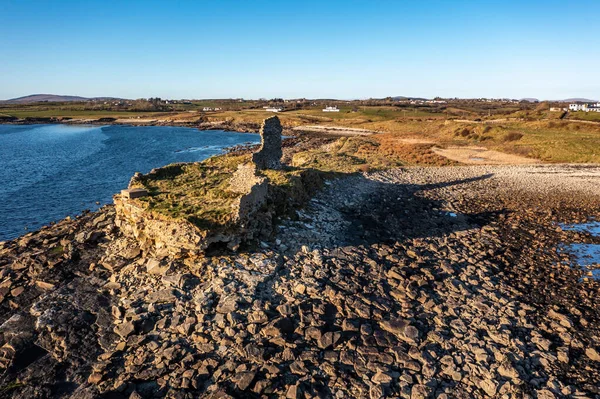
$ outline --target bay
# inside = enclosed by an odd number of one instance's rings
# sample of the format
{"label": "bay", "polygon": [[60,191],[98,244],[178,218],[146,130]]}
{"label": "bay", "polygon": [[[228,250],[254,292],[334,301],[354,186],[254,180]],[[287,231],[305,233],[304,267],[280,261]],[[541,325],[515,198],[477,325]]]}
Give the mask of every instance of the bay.
{"label": "bay", "polygon": [[49,125],[0,125],[0,241],[11,239],[68,216],[73,216],[87,209],[94,210],[105,204],[112,202],[112,195],[127,187],[130,178],[136,172],[148,173],[151,169],[176,162],[195,162],[223,152],[226,148],[242,144],[254,144],[260,142],[260,135],[222,131],[202,131],[192,128],[161,126],[128,126],[122,125],[98,126],[53,124]]}

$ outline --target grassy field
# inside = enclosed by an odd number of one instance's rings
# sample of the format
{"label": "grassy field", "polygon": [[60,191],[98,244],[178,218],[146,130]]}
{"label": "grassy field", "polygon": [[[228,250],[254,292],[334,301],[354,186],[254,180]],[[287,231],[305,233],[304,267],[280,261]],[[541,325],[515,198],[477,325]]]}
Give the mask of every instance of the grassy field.
{"label": "grassy field", "polygon": [[[282,112],[277,114],[285,127],[290,128],[309,125],[330,126],[366,129],[382,133],[375,138],[365,140],[355,148],[348,143],[342,150],[335,152],[329,162],[331,170],[357,170],[361,168],[380,168],[403,164],[442,164],[431,152],[432,146],[480,146],[495,150],[538,159],[547,162],[573,162],[600,163],[600,124],[575,122],[575,120],[600,121],[600,113],[570,112],[568,119],[559,119],[562,113],[552,112],[543,104],[524,107],[518,104],[504,105],[495,107],[486,103],[474,104],[454,104],[441,108],[405,105],[401,106],[370,106],[351,104],[338,104],[340,112],[327,114],[321,110],[328,102]],[[231,100],[222,103],[217,100],[207,100],[185,105],[179,103],[169,112],[91,109],[84,104],[38,104],[22,105],[0,104],[0,115],[8,115],[21,118],[32,117],[66,117],[76,119],[89,119],[109,117],[126,119],[130,117],[133,124],[136,119],[155,119],[166,123],[177,122],[195,122],[200,119],[210,122],[250,123],[256,125],[274,114],[253,103],[254,109],[232,110],[245,104]],[[322,165],[332,154],[313,153],[298,161],[300,165]],[[199,112],[202,106],[222,107],[226,110],[215,112]],[[467,119],[473,122],[465,123],[453,119]]]}
{"label": "grassy field", "polygon": [[292,161],[293,166],[305,168],[311,168],[326,172],[347,173],[361,172],[387,169],[401,166],[422,165],[442,166],[456,164],[436,154],[432,150],[433,144],[415,144],[399,141],[387,134],[380,135],[348,137],[344,137],[326,146],[294,154]]}
{"label": "grassy field", "polygon": [[[340,126],[362,128],[366,125],[379,122],[412,120],[419,119],[434,119],[445,120],[448,115],[441,113],[432,113],[417,109],[405,109],[393,107],[359,107],[355,109],[347,107],[341,107],[339,112],[324,112],[319,108],[295,110],[277,113],[284,126],[291,127],[306,125]],[[250,123],[258,123],[275,114],[261,109],[255,110],[229,111],[216,112],[207,114],[208,119],[212,121],[227,120]]]}
{"label": "grassy field", "polygon": [[577,124],[565,122],[543,121],[534,121],[532,122],[515,122],[499,124],[488,124],[457,126],[450,125],[439,131],[445,132],[446,139],[451,134],[456,142],[470,145],[475,144],[491,149],[537,159],[545,162],[572,163],[600,163],[600,126],[584,126]]}
{"label": "grassy field", "polygon": [[569,119],[578,120],[591,121],[595,121],[600,122],[600,112],[588,112],[579,111],[575,112],[570,112],[568,117]]}
{"label": "grassy field", "polygon": [[160,169],[158,174],[151,174],[135,184],[134,187],[144,187],[152,194],[139,200],[146,205],[148,210],[176,219],[187,220],[202,228],[210,228],[227,224],[232,218],[232,203],[239,195],[228,191],[228,183],[229,179],[239,163],[249,160],[249,156],[243,157],[223,156],[225,157],[214,157],[200,163],[185,165],[172,165]]}

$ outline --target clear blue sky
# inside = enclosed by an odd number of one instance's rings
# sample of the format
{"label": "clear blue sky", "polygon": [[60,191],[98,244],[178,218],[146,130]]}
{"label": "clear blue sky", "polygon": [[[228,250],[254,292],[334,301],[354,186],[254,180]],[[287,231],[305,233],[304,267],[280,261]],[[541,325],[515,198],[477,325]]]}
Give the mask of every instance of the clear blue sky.
{"label": "clear blue sky", "polygon": [[430,97],[497,97],[557,99],[577,96],[600,99],[600,45],[597,38],[600,21],[600,1],[574,2],[547,0],[503,0],[353,1],[349,0],[293,1],[190,1],[0,0],[0,99],[38,93],[96,96],[187,98],[265,97],[362,98],[400,95]]}

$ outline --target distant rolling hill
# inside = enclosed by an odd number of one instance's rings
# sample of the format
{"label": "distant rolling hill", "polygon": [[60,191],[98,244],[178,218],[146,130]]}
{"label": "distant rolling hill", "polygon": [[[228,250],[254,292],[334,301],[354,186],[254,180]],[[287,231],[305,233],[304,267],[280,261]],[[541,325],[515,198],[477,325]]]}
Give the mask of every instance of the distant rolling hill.
{"label": "distant rolling hill", "polygon": [[395,96],[390,98],[393,98],[391,99],[396,101],[407,100],[420,100],[424,101],[428,99],[417,97],[411,97],[399,96]]}
{"label": "distant rolling hill", "polygon": [[20,104],[40,102],[76,102],[80,101],[101,100],[119,100],[118,98],[108,97],[99,97],[89,98],[77,96],[62,95],[44,94],[35,94],[12,99],[10,99],[3,102],[7,103],[11,103]]}
{"label": "distant rolling hill", "polygon": [[539,99],[535,98],[523,98],[519,101],[534,102],[539,102]]}
{"label": "distant rolling hill", "polygon": [[597,101],[595,100],[594,100],[583,98],[567,98],[569,99],[560,100],[560,102],[570,102],[572,103],[577,102],[581,102],[592,103]]}

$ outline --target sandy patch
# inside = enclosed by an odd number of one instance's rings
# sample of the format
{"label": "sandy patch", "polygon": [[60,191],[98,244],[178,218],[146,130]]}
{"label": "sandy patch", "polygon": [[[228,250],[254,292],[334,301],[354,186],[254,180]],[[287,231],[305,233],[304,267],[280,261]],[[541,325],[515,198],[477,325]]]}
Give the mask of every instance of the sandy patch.
{"label": "sandy patch", "polygon": [[541,163],[538,160],[487,149],[483,147],[450,147],[446,148],[433,148],[434,152],[439,155],[455,161],[467,164],[507,165],[530,164]]}
{"label": "sandy patch", "polygon": [[335,135],[342,136],[365,136],[375,134],[378,132],[370,130],[353,128],[342,127],[332,126],[300,126],[293,129],[295,131],[315,132]]}
{"label": "sandy patch", "polygon": [[135,118],[120,118],[122,119],[118,119],[114,122],[119,123],[127,124],[146,123],[152,123],[159,122],[159,120],[155,119],[145,119],[139,118],[141,119]]}
{"label": "sandy patch", "polygon": [[399,138],[397,140],[403,143],[412,144],[436,144],[436,142],[435,141],[419,138]]}

